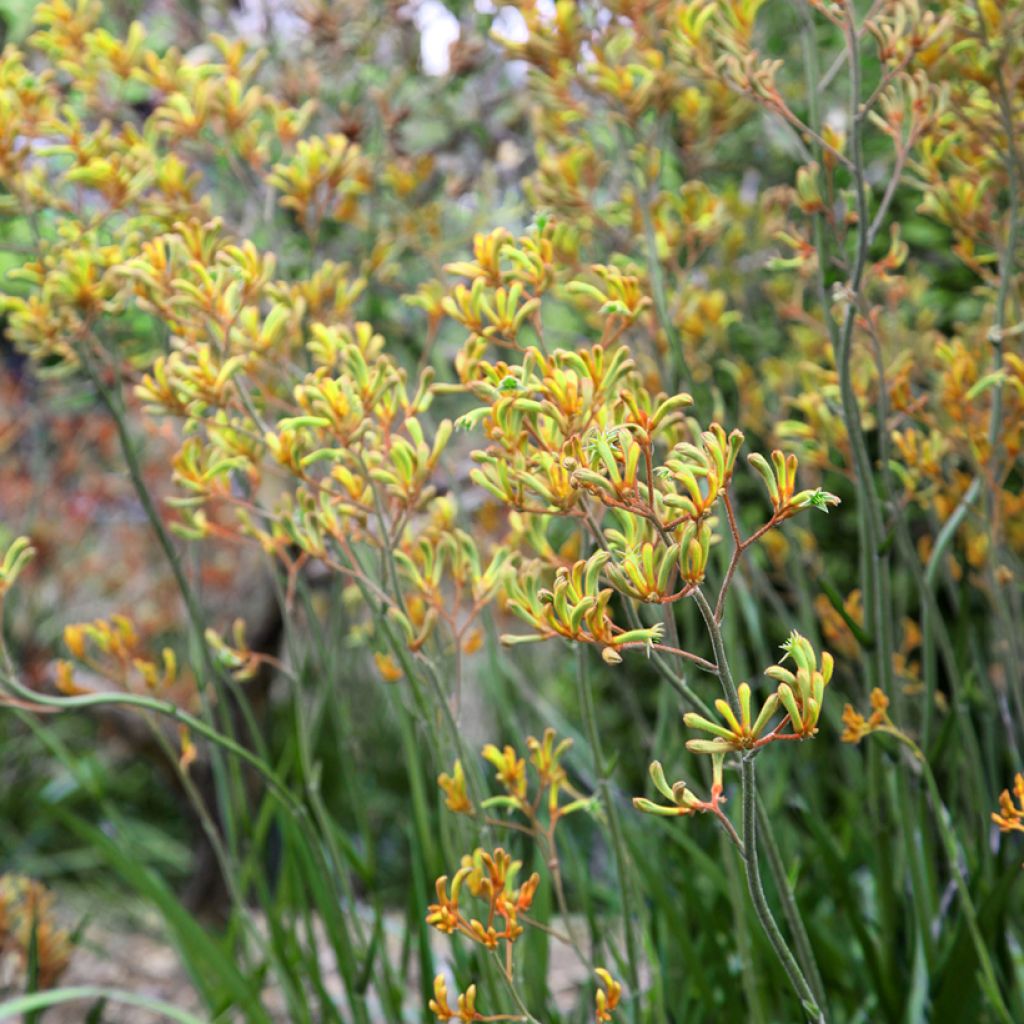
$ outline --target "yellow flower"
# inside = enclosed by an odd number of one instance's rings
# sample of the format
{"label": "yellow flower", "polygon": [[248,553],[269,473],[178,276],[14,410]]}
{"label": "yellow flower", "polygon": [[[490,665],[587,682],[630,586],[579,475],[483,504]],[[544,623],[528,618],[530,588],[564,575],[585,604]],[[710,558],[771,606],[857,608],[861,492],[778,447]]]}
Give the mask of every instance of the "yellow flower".
{"label": "yellow flower", "polygon": [[1018,831],[1024,832],[1024,774],[1016,773],[1012,797],[1009,790],[1004,790],[999,796],[999,812],[992,812],[992,820],[1003,832]]}
{"label": "yellow flower", "polygon": [[446,807],[454,813],[473,814],[474,808],[466,792],[466,782],[463,767],[460,759],[455,760],[452,776],[441,772],[437,780],[440,787],[446,795]]}
{"label": "yellow flower", "polygon": [[603,968],[597,968],[595,972],[603,987],[598,989],[595,999],[595,1007],[596,1011],[595,1020],[600,1024],[604,1024],[613,1020],[612,1013],[618,1005],[621,998],[622,990],[621,984],[613,979],[609,972]]}
{"label": "yellow flower", "polygon": [[483,748],[482,756],[497,769],[496,776],[511,796],[522,800],[526,796],[527,782],[525,772],[525,760],[518,757],[515,750],[507,744],[502,751],[492,744],[488,744]]}

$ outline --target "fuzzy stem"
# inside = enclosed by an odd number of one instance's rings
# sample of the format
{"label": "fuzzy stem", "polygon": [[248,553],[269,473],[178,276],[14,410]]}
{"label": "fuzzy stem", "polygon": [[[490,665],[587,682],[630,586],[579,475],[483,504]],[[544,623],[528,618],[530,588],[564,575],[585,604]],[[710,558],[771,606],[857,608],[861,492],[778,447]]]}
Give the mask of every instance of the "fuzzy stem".
{"label": "fuzzy stem", "polygon": [[785,867],[764,802],[758,797],[757,804],[758,826],[763,837],[765,850],[769,866],[783,909],[783,913],[793,937],[796,955],[807,977],[819,1006],[825,1008],[827,1003],[824,984],[817,964],[812,945],[786,874]]}
{"label": "fuzzy stem", "polygon": [[720,681],[726,697],[734,711],[740,713],[739,700],[737,688],[732,675],[728,659],[726,655],[721,627],[716,618],[715,613],[702,591],[698,587],[693,595],[706,625],[711,640]]}
{"label": "fuzzy stem", "polygon": [[630,909],[634,902],[631,897],[628,873],[628,857],[619,815],[607,774],[592,691],[587,679],[586,666],[587,649],[581,645],[578,650],[576,680],[582,715],[595,766],[595,772],[603,806],[607,814],[623,916],[623,924],[626,948],[627,977],[632,998],[634,1020],[639,1020],[639,975],[637,946]]}
{"label": "fuzzy stem", "polygon": [[757,845],[756,780],[753,754],[747,753],[740,760],[743,813],[742,837],[744,852],[744,868],[747,876],[748,888],[755,912],[764,931],[800,1000],[808,1018],[816,1024],[825,1024],[826,1018],[823,1010],[819,1008],[813,992],[796,958],[790,949],[777,924],[768,904],[760,873]]}
{"label": "fuzzy stem", "polygon": [[[754,752],[747,752],[741,758],[742,843],[743,864],[754,909],[765,933],[801,1002],[810,1020],[823,1024],[826,1018],[800,965],[781,932],[768,905],[760,872],[757,843],[756,780],[754,765]],[[728,700],[735,710],[739,710],[738,694],[725,651],[721,627],[704,593],[699,588],[693,593],[709,632],[722,686]]]}

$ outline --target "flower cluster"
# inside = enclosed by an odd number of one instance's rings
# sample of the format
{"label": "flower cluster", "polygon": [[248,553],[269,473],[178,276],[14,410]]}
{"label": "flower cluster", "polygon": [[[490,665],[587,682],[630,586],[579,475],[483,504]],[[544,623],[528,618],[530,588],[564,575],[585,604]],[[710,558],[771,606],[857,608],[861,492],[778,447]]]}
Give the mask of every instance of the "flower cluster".
{"label": "flower cluster", "polygon": [[[437,902],[428,907],[427,923],[446,934],[461,933],[489,950],[496,950],[502,941],[507,944],[507,954],[511,956],[511,947],[524,930],[517,920],[520,914],[529,910],[541,878],[536,872],[518,886],[514,886],[514,880],[522,864],[500,847],[490,853],[478,848],[473,855],[464,857],[462,865],[451,880],[450,888],[448,876],[443,876],[436,881]],[[485,921],[464,915],[460,907],[460,896],[464,886],[473,897],[486,904]]]}
{"label": "flower cluster", "polygon": [[841,738],[844,742],[857,743],[875,731],[890,731],[895,728],[889,715],[890,700],[881,689],[875,687],[870,694],[871,713],[867,718],[849,704],[845,705],[842,716],[844,728]]}
{"label": "flower cluster", "polygon": [[453,1010],[448,1001],[448,987],[443,975],[437,975],[434,980],[434,994],[428,1005],[429,1010],[434,1014],[439,1022],[446,1022],[452,1020],[467,1022],[480,1021],[486,1019],[503,1019],[501,1018],[485,1018],[476,1010],[476,985],[470,985],[463,994],[457,996],[457,1008]]}
{"label": "flower cluster", "polygon": [[[0,964],[13,957],[20,973],[36,988],[45,989],[54,987],[68,966],[71,956],[71,939],[68,931],[57,926],[53,914],[54,895],[39,882],[22,876],[6,874],[0,876]],[[28,974],[30,964],[33,974]]]}
{"label": "flower cluster", "polygon": [[[556,731],[549,727],[540,740],[532,736],[527,737],[528,761],[536,780],[535,787],[531,787],[526,769],[527,760],[519,756],[514,748],[507,745],[501,750],[491,743],[484,747],[482,755],[496,770],[495,777],[505,791],[504,795],[489,798],[481,805],[486,809],[498,807],[524,815],[536,829],[540,823],[539,813],[543,807],[547,816],[547,834],[553,837],[554,827],[562,818],[576,811],[591,807],[593,801],[575,788],[569,780],[567,772],[561,763],[561,756],[572,746],[572,740],[567,738],[556,743]],[[560,798],[564,792],[570,799],[563,804]]]}
{"label": "flower cluster", "polygon": [[[461,760],[456,760],[451,773],[440,773],[438,783],[445,795],[447,808],[454,813],[476,817],[489,827],[525,833],[537,844],[551,875],[560,912],[567,914],[556,835],[557,825],[573,812],[596,809],[596,801],[579,792],[571,782],[561,758],[573,743],[567,738],[558,741],[554,728],[546,729],[541,740],[531,735],[526,739],[527,757],[522,757],[513,746],[485,745],[481,756],[495,769],[495,779],[504,792],[481,800],[478,812],[467,792],[467,779]],[[505,939],[505,972],[510,983],[514,977],[513,944],[524,929],[518,924],[518,914],[529,909],[541,877],[536,873],[513,890],[512,881],[521,864],[499,847],[492,855],[478,848],[472,857],[466,856],[449,889],[447,875],[436,880],[437,903],[429,907],[428,923],[450,935],[458,932],[493,950],[501,939]],[[472,895],[489,901],[486,926],[476,919],[467,919],[459,910],[459,892],[466,885]],[[492,925],[496,917],[502,918],[505,926],[499,930]],[[608,1009],[618,1000],[617,994]]]}
{"label": "flower cluster", "polygon": [[199,700],[196,683],[189,673],[180,671],[177,656],[171,647],[163,647],[158,658],[153,656],[131,620],[122,614],[106,619],[68,625],[63,633],[65,646],[78,664],[88,670],[89,678],[84,678],[71,661],[62,660],[57,663],[57,686],[64,694],[77,695],[96,691],[97,687],[111,684],[127,693],[151,694],[170,701],[187,710],[196,710]]}
{"label": "flower cluster", "polygon": [[1012,795],[1009,790],[1003,790],[999,798],[999,812],[992,812],[992,822],[999,827],[1000,831],[1008,833],[1014,831],[1024,832],[1024,775],[1016,773]]}
{"label": "flower cluster", "polygon": [[595,1018],[597,1024],[606,1024],[613,1020],[613,1013],[617,1007],[621,998],[622,990],[621,984],[615,980],[605,968],[597,968],[595,972],[601,982],[601,986],[596,993],[595,1000],[596,1013]]}

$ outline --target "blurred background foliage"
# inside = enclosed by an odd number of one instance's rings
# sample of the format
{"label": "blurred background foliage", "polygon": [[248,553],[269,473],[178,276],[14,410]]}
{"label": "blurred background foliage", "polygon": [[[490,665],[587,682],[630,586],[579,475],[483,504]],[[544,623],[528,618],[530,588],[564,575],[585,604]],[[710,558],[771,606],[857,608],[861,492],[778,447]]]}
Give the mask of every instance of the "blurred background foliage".
{"label": "blurred background foliage", "polygon": [[[842,41],[832,3],[396,3],[387,1],[0,3],[5,42],[23,46],[35,26],[56,42],[28,50],[29,75],[50,66],[84,134],[153,129],[188,166],[125,200],[125,218],[105,233],[99,178],[78,192],[39,156],[0,174],[0,276],[10,297],[0,342],[0,545],[27,533],[38,557],[4,605],[4,631],[20,676],[32,690],[53,692],[66,626],[129,612],[142,649],[173,648],[184,671],[202,673],[203,654],[130,476],[106,394],[120,392],[144,482],[168,524],[196,533],[168,471],[181,440],[173,423],[144,414],[130,387],[172,343],[158,306],[116,306],[98,313],[112,372],[91,381],[74,362],[68,322],[16,304],[42,293],[40,279],[11,273],[49,250],[112,246],[112,264],[179,219],[183,206],[276,258],[275,278],[344,323],[370,322],[398,367],[465,384],[479,359],[455,285],[484,266],[489,232],[548,239],[554,287],[542,310],[543,338],[567,349],[609,339],[611,317],[563,285],[633,277],[647,304],[619,332],[652,394],[685,383],[700,417],[743,429],[753,450],[798,450],[803,487],[827,487],[843,506],[772,533],[737,574],[723,630],[737,679],[755,679],[794,626],[838,661],[816,742],[778,745],[761,777],[761,804],[777,824],[769,900],[791,930],[780,880],[792,885],[835,1022],[1023,1020],[1020,845],[1004,841],[989,817],[1021,761],[1021,431],[1020,294],[1016,128],[1024,127],[1019,4],[854,3],[857,15],[901,34],[864,49],[866,92],[887,79],[921,131],[895,150],[885,129],[864,133],[863,161],[872,195],[888,209],[872,240],[851,377],[883,526],[871,556],[828,309],[850,276],[858,215],[844,158],[851,150]],[[435,1020],[426,1007],[436,972],[452,970],[460,992],[477,981],[484,1007],[508,1005],[499,972],[481,952],[431,941],[424,920],[436,876],[454,873],[470,833],[445,810],[434,726],[347,579],[311,568],[298,574],[216,531],[178,546],[207,624],[225,637],[240,616],[259,667],[243,688],[240,733],[301,797],[344,865],[340,905],[295,818],[280,813],[262,780],[232,768],[225,784],[204,745],[182,781],[180,736],[133,711],[36,714],[12,702],[0,717],[0,862],[53,888],[74,939],[69,978],[92,927],[166,937],[184,965],[189,993],[163,996],[214,1020]],[[727,840],[707,821],[635,815],[628,798],[651,791],[646,766],[659,757],[671,778],[703,779],[704,766],[683,744],[680,697],[640,653],[616,667],[560,643],[501,649],[513,617],[505,607],[486,618],[461,667],[466,745],[517,743],[551,726],[575,743],[565,760],[574,784],[589,795],[608,783],[629,863],[625,882],[604,814],[576,815],[559,832],[567,893],[595,964],[628,981],[621,1020],[772,1022],[799,1015],[746,897],[742,870]],[[593,1020],[595,979],[560,961],[542,930],[523,938],[522,997],[539,1021]],[[441,487],[483,549],[505,538],[507,513],[470,479],[472,438],[457,432],[446,454]],[[942,802],[893,735],[841,745],[843,702],[866,711],[872,686],[891,694],[896,721],[923,747]],[[200,108],[167,103],[157,61],[208,67],[210,109],[239,100],[239,120],[182,127]],[[146,67],[131,47],[136,19],[157,59],[146,75],[92,79],[103,46],[60,36],[62,18],[128,41],[123,60]],[[1000,82],[1012,130],[995,142],[965,83],[995,92]],[[303,174],[317,175],[318,139],[340,160],[342,184],[303,192]],[[12,96],[32,91],[7,58],[0,136],[18,137]],[[683,606],[675,621],[690,650],[712,658],[696,607]],[[437,394],[430,422],[472,409],[472,388]],[[201,820],[190,801],[189,781],[212,808],[233,788],[230,821]],[[235,877],[224,879],[210,836],[239,833]],[[989,380],[992,329],[1015,358]],[[864,589],[873,559],[889,574],[883,602]],[[741,510],[762,500],[752,473],[734,483]],[[593,704],[603,753],[581,719],[581,681]],[[775,87],[817,136],[795,129],[771,98]],[[748,53],[784,61],[764,88]],[[540,850],[523,843],[524,875],[546,869]],[[93,998],[90,1020],[135,1020]],[[542,884],[533,913],[549,922],[555,897]],[[625,948],[635,927],[642,966],[632,979]],[[988,25],[987,57],[973,55],[967,37]],[[572,529],[553,526],[553,547],[572,552]],[[819,216],[834,235],[832,260],[815,233]],[[701,35],[700,12],[714,8],[714,32]],[[283,394],[302,375],[282,362]],[[986,195],[963,198],[972,179],[987,182]],[[978,954],[989,950],[999,998]],[[910,71],[932,76],[917,97]]]}

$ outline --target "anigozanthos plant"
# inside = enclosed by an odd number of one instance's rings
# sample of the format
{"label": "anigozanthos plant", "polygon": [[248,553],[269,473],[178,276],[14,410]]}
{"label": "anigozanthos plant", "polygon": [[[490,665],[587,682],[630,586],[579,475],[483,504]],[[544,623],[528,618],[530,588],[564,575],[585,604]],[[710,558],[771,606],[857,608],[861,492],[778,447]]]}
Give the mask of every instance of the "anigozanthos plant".
{"label": "anigozanthos plant", "polygon": [[[194,681],[180,672],[177,656],[171,647],[163,647],[158,660],[147,653],[146,646],[129,618],[118,615],[110,619],[69,625],[64,630],[64,643],[73,658],[100,680],[111,683],[129,693],[150,693],[175,702],[187,710],[197,710],[198,700]],[[71,695],[89,693],[91,688],[80,678],[76,678],[72,662],[60,661],[57,667],[57,683],[62,692]]]}
{"label": "anigozanthos plant", "polygon": [[[449,882],[447,875],[438,878],[435,885],[437,901],[429,906],[426,920],[429,925],[447,934],[459,933],[490,952],[497,954],[510,989],[515,995],[515,978],[513,960],[514,944],[524,931],[518,917],[530,909],[540,878],[536,872],[518,885],[513,884],[522,864],[499,846],[492,853],[479,848],[472,855],[463,858],[463,864]],[[466,915],[459,904],[464,889],[486,908],[482,919]]]}
{"label": "anigozanthos plant", "polygon": [[[835,986],[848,1014],[905,1020],[903,988],[941,1015],[941,996],[966,978],[904,987],[904,977],[937,979],[961,961],[956,927],[935,928],[937,906],[961,914],[975,943],[985,997],[1004,1024],[1013,1017],[998,994],[1013,967],[987,960],[963,867],[979,851],[949,845],[949,822],[976,821],[1011,764],[1024,715],[1018,636],[1024,364],[1020,361],[1023,3],[765,3],[760,0],[513,4],[500,17],[521,30],[498,45],[530,70],[514,91],[531,105],[530,226],[481,230],[471,246],[451,224],[496,207],[462,159],[419,138],[421,109],[442,120],[449,88],[456,122],[492,125],[491,59],[464,17],[449,79],[393,90],[364,54],[415,52],[411,24],[360,4],[342,33],[334,4],[300,4],[310,43],[266,55],[219,36],[184,55],[138,24],[119,34],[102,3],[39,3],[32,38],[0,56],[0,214],[24,257],[3,302],[9,336],[43,374],[109,403],[131,464],[138,402],[179,445],[171,469],[179,493],[166,509],[143,504],[172,563],[175,551],[161,525],[214,546],[250,539],[276,561],[289,614],[311,569],[340,576],[380,674],[411,706],[430,754],[449,808],[487,829],[508,828],[553,848],[553,824],[589,802],[568,783],[554,736],[485,750],[503,791],[488,799],[463,747],[460,694],[489,603],[520,616],[531,632],[510,642],[562,638],[583,651],[596,646],[621,686],[650,661],[687,704],[688,748],[706,760],[709,799],[651,766],[658,801],[637,798],[639,809],[672,818],[710,811],[740,847],[756,914],[811,1018],[825,1016],[823,990],[771,831],[774,812],[759,820],[754,765],[773,742],[811,739],[820,729],[833,666],[815,636],[837,653],[839,685],[870,688],[872,713],[843,712],[847,740],[878,732],[866,772],[878,838],[877,919],[847,964],[872,964],[872,987]],[[176,675],[112,620],[70,634],[69,644],[130,692],[94,693],[81,673],[63,708],[118,697],[182,720],[187,711],[156,693]],[[625,916],[622,987],[602,973],[596,1014],[641,1009],[636,890],[586,680],[579,693]],[[192,608],[205,676],[233,685],[263,664],[240,633],[222,640]],[[885,735],[929,781],[930,813],[903,784],[885,785]],[[839,830],[827,856],[803,856],[801,880],[842,858],[837,876],[859,878],[867,863]],[[796,624],[784,660],[764,672],[774,688],[733,682],[733,665],[764,665],[761,648]],[[776,927],[759,879],[759,836],[766,844],[794,953]],[[960,898],[953,907],[921,861],[940,833]],[[836,504],[825,483],[848,499],[827,544],[815,540],[800,513]],[[365,943],[346,975],[354,1014],[379,960]],[[480,1020],[473,988],[451,1003],[434,983],[438,1019]],[[909,888],[920,895],[916,930],[899,927],[893,901]],[[968,780],[947,813],[931,771]],[[765,986],[746,983],[750,1019],[771,1019]],[[478,130],[482,152],[526,135],[498,114],[502,144]],[[0,567],[0,598],[24,562],[24,543]],[[726,815],[725,784],[738,772],[742,823]],[[715,701],[673,665],[719,678]],[[412,729],[405,738],[411,793],[421,777]],[[747,475],[766,487],[770,509],[756,517]],[[793,759],[820,767],[822,753],[789,742]],[[978,640],[963,644],[980,606],[991,610]],[[456,425],[479,438],[470,469]],[[432,836],[422,808],[415,826],[424,852]],[[888,846],[896,832],[907,836],[905,858]],[[1010,926],[991,948],[1020,945]],[[410,90],[440,102],[405,106]],[[976,757],[1004,736],[1008,751]],[[312,851],[332,845],[330,821]]]}
{"label": "anigozanthos plant", "polygon": [[858,743],[865,737],[874,732],[895,730],[888,711],[890,700],[879,688],[874,688],[870,696],[871,713],[867,718],[849,704],[844,707],[842,719],[845,728],[841,738],[844,742]]}
{"label": "anigozanthos plant", "polygon": [[[570,781],[561,757],[572,745],[570,738],[557,741],[555,730],[548,728],[541,739],[526,737],[527,758],[521,757],[513,746],[485,745],[481,755],[495,770],[495,778],[504,792],[482,800],[478,811],[467,795],[465,771],[457,759],[451,773],[441,773],[437,780],[451,812],[472,817],[488,828],[526,835],[537,844],[550,875],[554,893],[567,933],[558,933],[584,965],[589,962],[571,928],[556,834],[557,827],[570,813],[595,809],[597,801],[579,792]],[[509,883],[521,865],[500,847],[491,854],[479,849],[470,857],[463,857],[463,865],[453,878],[449,892],[447,875],[436,880],[438,902],[429,908],[427,923],[450,934],[460,932],[490,950],[496,950],[500,939],[506,940],[502,969],[511,994],[522,1009],[522,998],[517,989],[518,978],[514,958],[514,943],[523,931],[517,916],[528,911],[541,878],[536,872],[513,893]],[[458,896],[463,885],[468,886],[471,894],[490,900],[486,927],[477,920],[467,918],[459,911]],[[504,930],[495,930],[491,924],[497,915],[505,921]]]}
{"label": "anigozanthos plant", "polygon": [[[747,538],[742,537],[730,491],[744,435],[713,423],[706,429],[684,415],[690,396],[648,395],[626,348],[550,352],[531,345],[524,348],[520,360],[493,365],[481,358],[463,361],[475,374],[464,381],[465,390],[485,404],[462,417],[458,425],[483,429],[492,445],[476,453],[476,481],[522,517],[574,520],[594,554],[565,566],[543,541],[506,585],[509,606],[535,629],[533,636],[504,636],[507,644],[556,637],[600,648],[604,661],[616,666],[633,647],[652,655],[676,655],[720,677],[724,698],[716,702],[725,726],[696,713],[687,714],[686,724],[709,732],[714,738],[689,741],[691,750],[714,755],[715,779],[711,801],[701,802],[685,787],[657,787],[674,805],[668,808],[641,801],[640,810],[676,815],[697,810],[712,810],[744,851],[755,903],[766,929],[812,1018],[820,1017],[817,998],[774,923],[760,887],[752,815],[754,754],[773,740],[808,738],[817,731],[825,687],[832,674],[832,657],[818,658],[808,641],[795,632],[784,647],[796,670],[779,665],[767,672],[779,686],[754,715],[749,685],[734,686],[720,630],[728,591],[743,554],[761,537],[808,507],[828,511],[839,499],[820,489],[796,490],[796,456],[773,452],[771,462],[756,453],[748,458],[770,492],[771,516]],[[671,606],[689,598],[696,603],[708,629],[715,661],[666,641],[678,629]],[[745,814],[742,841],[721,807],[723,755],[735,752],[741,756]],[[712,545],[721,541],[715,529],[724,513],[733,549],[712,604],[705,594]],[[517,763],[510,749],[490,753],[507,785]],[[460,267],[483,296],[496,269]],[[614,621],[614,596],[632,607],[630,629]],[[644,626],[639,609],[650,604],[661,609],[663,621]],[[605,301],[605,315],[621,316],[622,309]],[[480,352],[476,331],[466,341],[467,347]],[[521,531],[524,543],[545,533]]]}
{"label": "anigozanthos plant", "polygon": [[[557,860],[554,837],[556,824],[575,811],[593,809],[594,800],[578,791],[570,781],[561,759],[573,742],[567,738],[557,742],[555,729],[547,728],[541,740],[529,735],[526,741],[528,756],[524,760],[509,744],[500,750],[493,744],[485,745],[482,757],[495,768],[495,777],[506,793],[485,799],[480,806],[485,810],[499,808],[510,814],[520,814],[528,821],[530,832],[546,841],[549,867]],[[446,785],[447,777],[442,775],[438,782],[450,796],[458,793],[456,780]],[[503,821],[490,819],[489,823],[502,828]],[[455,771],[457,780],[460,766],[457,761]],[[534,777],[535,785],[529,784]],[[563,794],[568,798],[564,803]]]}
{"label": "anigozanthos plant", "polygon": [[[961,862],[957,838],[934,773],[924,751],[911,735],[892,720],[889,711],[890,701],[880,689],[874,688],[870,699],[872,712],[867,718],[847,704],[843,713],[844,732],[842,738],[844,742],[858,744],[865,738],[876,734],[891,736],[912,756],[915,766],[924,777],[935,823],[941,835],[945,852],[967,923],[970,936],[983,978],[987,997],[1000,1019],[1009,1024],[1013,1019],[1005,998],[991,953],[980,929],[977,910]],[[1008,792],[1004,791],[1000,799],[1001,814],[992,814],[993,823],[1004,831],[1014,828],[1016,810]],[[1024,786],[1017,786],[1016,793],[1024,792]]]}
{"label": "anigozanthos plant", "polygon": [[[18,875],[4,874],[0,876],[0,965],[4,966],[0,990],[10,984],[21,989],[27,984],[32,989],[49,989],[55,987],[68,966],[72,953],[70,933],[56,924],[53,913],[54,895],[38,881]],[[14,960],[16,976],[10,977],[7,964]]]}
{"label": "anigozanthos plant", "polygon": [[622,993],[622,987],[605,968],[598,968],[594,970],[601,983],[595,997],[595,1021],[599,1024],[605,1024],[614,1020],[613,1013],[617,1009]]}
{"label": "anigozanthos plant", "polygon": [[515,1021],[524,1019],[518,1015],[483,1015],[476,1009],[476,985],[470,985],[465,992],[457,996],[455,1009],[452,1008],[448,1000],[448,985],[443,975],[437,975],[434,980],[434,994],[427,1007],[441,1024],[454,1020],[471,1024],[471,1022],[500,1021]]}
{"label": "anigozanthos plant", "polygon": [[[478,848],[471,857],[465,858],[462,866],[453,878],[449,889],[447,876],[438,879],[436,885],[438,901],[428,909],[427,923],[448,934],[458,931],[490,950],[497,950],[501,941],[506,942],[506,959],[511,962],[511,946],[522,933],[522,927],[518,924],[517,915],[530,907],[540,877],[535,873],[513,890],[511,883],[522,864],[498,847],[492,854]],[[475,918],[466,918],[459,910],[459,896],[464,883],[472,896],[480,898],[487,904],[487,925]],[[493,924],[498,916],[505,924],[499,931]]]}

